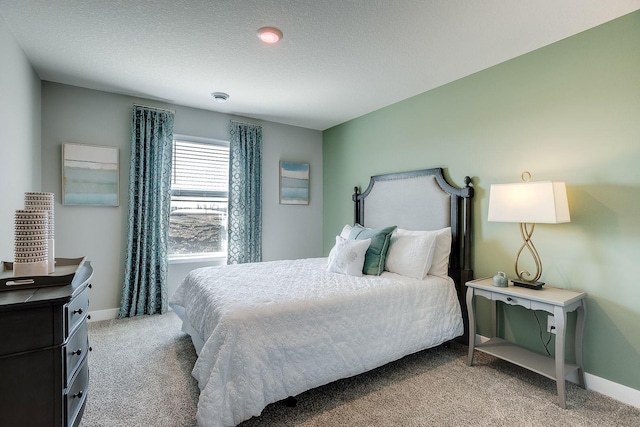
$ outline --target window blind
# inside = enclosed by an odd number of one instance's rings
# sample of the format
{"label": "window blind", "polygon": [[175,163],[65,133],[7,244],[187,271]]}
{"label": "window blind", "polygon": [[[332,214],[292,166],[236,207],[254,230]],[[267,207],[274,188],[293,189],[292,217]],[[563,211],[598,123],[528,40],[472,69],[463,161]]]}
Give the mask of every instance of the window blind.
{"label": "window blind", "polygon": [[208,143],[174,140],[173,146],[172,195],[179,196],[218,197],[228,198],[229,144]]}

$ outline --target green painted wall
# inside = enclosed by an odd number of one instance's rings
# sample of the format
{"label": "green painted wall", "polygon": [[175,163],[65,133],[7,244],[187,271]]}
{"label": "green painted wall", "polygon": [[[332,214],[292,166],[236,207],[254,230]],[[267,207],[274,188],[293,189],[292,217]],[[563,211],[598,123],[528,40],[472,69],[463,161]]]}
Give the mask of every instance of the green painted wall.
{"label": "green painted wall", "polygon": [[[548,284],[589,292],[586,337],[586,372],[640,390],[640,285],[635,277],[640,259],[640,36],[640,11],[483,71],[348,122],[323,132],[324,250],[327,254],[343,224],[353,222],[351,196],[354,185],[366,188],[370,175],[443,166],[449,179],[460,187],[466,174],[472,176],[477,195],[474,202],[474,267],[476,277],[489,276],[502,269],[512,275],[514,256],[521,242],[517,224],[487,222],[488,193],[491,183],[517,182],[523,170],[531,171],[534,180],[566,181],[572,219],[568,224],[536,226],[534,241],[543,260],[543,278]],[[505,336],[543,353],[535,318],[525,310],[512,309],[503,314],[512,325],[504,329]],[[546,316],[541,316],[542,325],[546,325]]]}

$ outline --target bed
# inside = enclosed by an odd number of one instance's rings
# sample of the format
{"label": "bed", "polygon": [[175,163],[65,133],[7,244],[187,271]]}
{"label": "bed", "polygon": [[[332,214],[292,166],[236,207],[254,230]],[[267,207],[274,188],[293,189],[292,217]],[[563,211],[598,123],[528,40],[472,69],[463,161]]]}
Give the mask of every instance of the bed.
{"label": "bed", "polygon": [[[169,302],[183,322],[182,329],[191,336],[198,357],[192,372],[201,389],[197,417],[199,426],[233,426],[260,413],[268,405],[330,382],[362,373],[421,350],[457,339],[466,340],[463,284],[472,277],[470,262],[472,188],[468,176],[462,189],[445,181],[442,169],[433,169],[373,176],[366,191],[354,191],[354,224],[337,231],[336,244],[328,257],[200,268],[189,273]],[[385,249],[373,254],[376,245]]]}

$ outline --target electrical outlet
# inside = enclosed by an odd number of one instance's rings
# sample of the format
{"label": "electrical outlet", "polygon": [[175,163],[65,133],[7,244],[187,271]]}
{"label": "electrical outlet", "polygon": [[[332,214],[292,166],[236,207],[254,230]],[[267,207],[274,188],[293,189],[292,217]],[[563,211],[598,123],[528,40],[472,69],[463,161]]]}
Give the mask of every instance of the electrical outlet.
{"label": "electrical outlet", "polygon": [[553,315],[548,315],[547,324],[547,332],[555,334],[555,319]]}

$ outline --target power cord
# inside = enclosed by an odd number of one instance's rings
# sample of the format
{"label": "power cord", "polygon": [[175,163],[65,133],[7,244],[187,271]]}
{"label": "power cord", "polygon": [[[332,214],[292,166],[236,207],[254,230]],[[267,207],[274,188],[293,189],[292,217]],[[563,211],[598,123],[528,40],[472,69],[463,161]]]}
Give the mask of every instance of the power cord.
{"label": "power cord", "polygon": [[[548,346],[550,342],[552,337],[552,333],[549,333],[549,337],[545,344],[545,342],[543,336],[543,329],[540,321],[536,313],[533,309],[532,312],[534,315],[539,326],[539,335],[542,343],[548,355],[550,356],[551,354],[548,348]],[[555,330],[555,326],[551,326],[551,330]]]}

